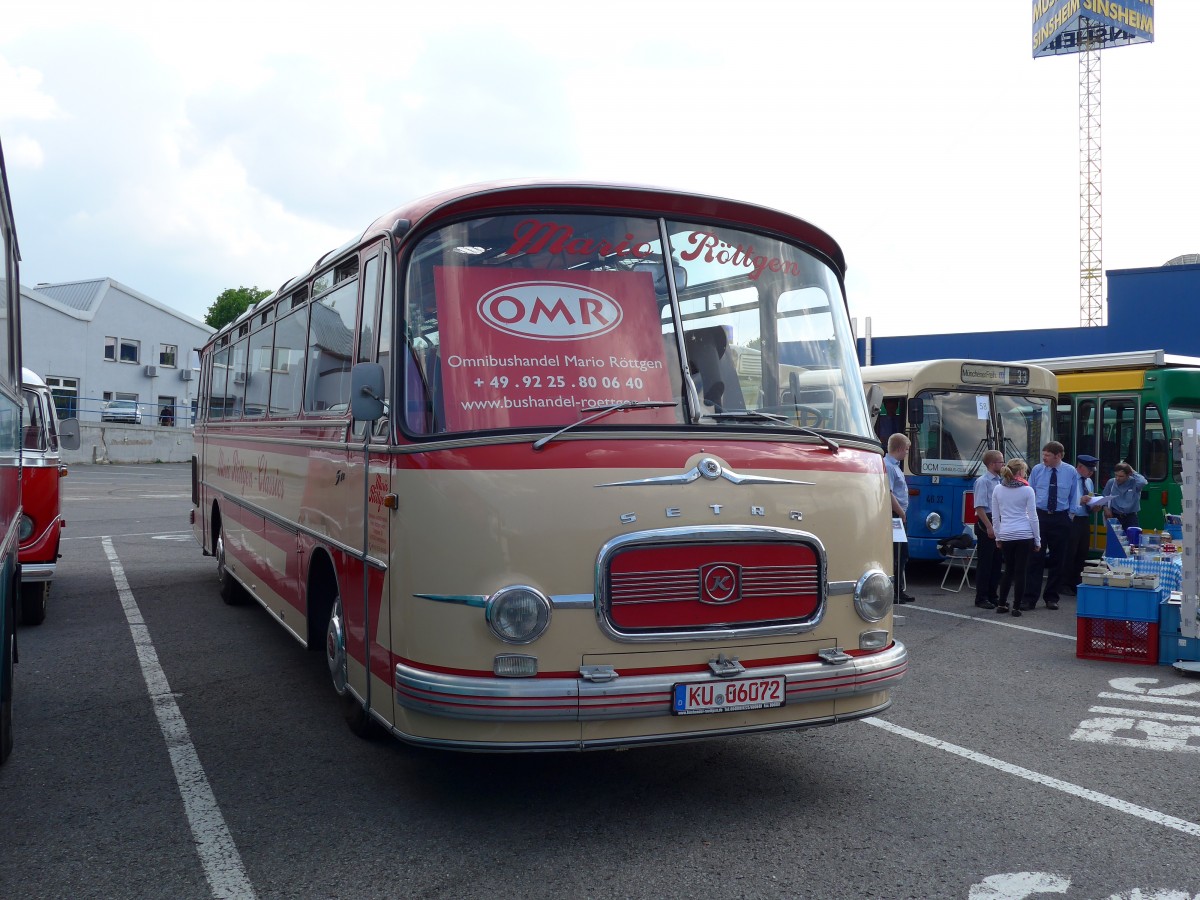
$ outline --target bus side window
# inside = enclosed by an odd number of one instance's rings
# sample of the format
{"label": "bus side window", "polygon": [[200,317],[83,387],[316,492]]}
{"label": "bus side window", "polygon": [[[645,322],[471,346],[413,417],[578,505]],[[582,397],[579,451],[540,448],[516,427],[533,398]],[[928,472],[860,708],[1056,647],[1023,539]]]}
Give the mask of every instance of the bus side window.
{"label": "bus side window", "polygon": [[357,278],[342,283],[313,300],[310,311],[307,370],[305,379],[304,412],[328,415],[344,415],[348,410],[350,383],[350,374],[357,303]]}

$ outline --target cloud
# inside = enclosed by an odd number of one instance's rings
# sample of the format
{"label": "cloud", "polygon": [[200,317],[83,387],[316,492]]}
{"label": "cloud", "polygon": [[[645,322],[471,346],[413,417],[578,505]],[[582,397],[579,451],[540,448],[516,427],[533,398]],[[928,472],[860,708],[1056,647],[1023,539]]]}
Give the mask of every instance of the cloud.
{"label": "cloud", "polygon": [[53,97],[45,93],[41,88],[44,78],[42,73],[34,68],[12,64],[4,56],[0,56],[0,125],[24,121],[43,121],[55,118],[61,114]]}

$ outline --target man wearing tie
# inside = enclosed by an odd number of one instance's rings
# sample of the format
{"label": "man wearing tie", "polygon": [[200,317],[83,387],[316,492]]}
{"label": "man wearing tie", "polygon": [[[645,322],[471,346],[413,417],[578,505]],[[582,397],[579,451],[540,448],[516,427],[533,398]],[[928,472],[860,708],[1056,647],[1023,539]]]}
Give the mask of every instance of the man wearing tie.
{"label": "man wearing tie", "polygon": [[[1041,550],[1030,558],[1022,609],[1031,610],[1035,608],[1040,594],[1048,609],[1058,609],[1058,590],[1071,532],[1072,510],[1081,504],[1081,479],[1075,468],[1063,464],[1064,446],[1056,441],[1050,441],[1042,448],[1042,463],[1033,467],[1029,477],[1029,484],[1034,490],[1042,542]],[[1044,589],[1042,585],[1043,570],[1047,574]]]}

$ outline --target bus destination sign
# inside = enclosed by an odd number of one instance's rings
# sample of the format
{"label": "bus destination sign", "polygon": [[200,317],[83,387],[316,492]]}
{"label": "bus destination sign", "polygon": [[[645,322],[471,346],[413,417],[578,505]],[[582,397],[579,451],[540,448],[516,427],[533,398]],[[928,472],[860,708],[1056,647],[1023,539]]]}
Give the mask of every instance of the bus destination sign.
{"label": "bus destination sign", "polygon": [[1021,387],[1028,386],[1030,378],[1030,370],[1026,367],[1006,366],[975,363],[964,363],[961,367],[961,380],[963,384],[1015,386]]}

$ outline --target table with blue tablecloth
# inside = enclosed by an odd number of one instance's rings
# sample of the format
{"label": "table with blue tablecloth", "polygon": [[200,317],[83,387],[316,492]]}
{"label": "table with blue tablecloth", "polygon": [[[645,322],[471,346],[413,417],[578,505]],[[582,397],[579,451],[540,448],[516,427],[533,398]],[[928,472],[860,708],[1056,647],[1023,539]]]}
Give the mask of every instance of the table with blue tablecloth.
{"label": "table with blue tablecloth", "polygon": [[[1182,576],[1182,554],[1167,555],[1157,554],[1135,556],[1131,558],[1119,558],[1105,557],[1104,561],[1116,572],[1128,572],[1139,575],[1150,574],[1158,574],[1160,587],[1168,591],[1180,591]],[[1161,558],[1155,559],[1155,555]]]}

